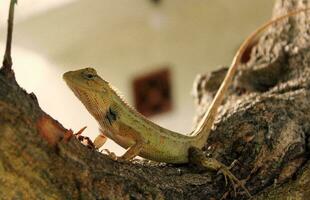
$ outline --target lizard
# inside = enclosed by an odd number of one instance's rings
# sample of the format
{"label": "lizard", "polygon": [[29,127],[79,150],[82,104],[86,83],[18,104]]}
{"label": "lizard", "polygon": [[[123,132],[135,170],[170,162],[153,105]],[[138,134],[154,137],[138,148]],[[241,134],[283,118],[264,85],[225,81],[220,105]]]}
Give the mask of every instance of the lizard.
{"label": "lizard", "polygon": [[[202,149],[205,145],[210,133],[217,114],[217,111],[223,100],[226,92],[232,81],[237,69],[240,64],[242,56],[248,46],[252,44],[254,40],[270,26],[282,20],[306,11],[310,11],[310,8],[302,8],[288,13],[267,22],[261,26],[246,38],[237,51],[228,70],[226,75],[209,108],[202,118],[193,132],[189,134],[181,134],[162,127],[149,120],[125,102],[119,95],[111,84],[107,81],[101,78],[93,68],[85,68],[73,71],[69,71],[63,74],[63,78],[75,95],[84,105],[91,115],[95,118],[99,125],[101,133],[105,136],[111,139],[127,150],[119,159],[130,160],[139,155],[144,158],[155,161],[175,164],[192,162],[196,164],[202,165],[206,168],[223,172],[226,181],[226,176],[232,181],[235,190],[234,184],[241,186],[250,197],[250,194],[241,181],[238,180],[229,170],[229,168],[215,159],[204,157],[202,153]],[[99,138],[95,144],[97,147],[101,146]]]}

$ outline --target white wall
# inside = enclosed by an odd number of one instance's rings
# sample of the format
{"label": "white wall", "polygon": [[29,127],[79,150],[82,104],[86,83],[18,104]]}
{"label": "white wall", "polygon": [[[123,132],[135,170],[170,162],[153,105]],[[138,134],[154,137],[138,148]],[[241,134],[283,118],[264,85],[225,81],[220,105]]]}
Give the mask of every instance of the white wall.
{"label": "white wall", "polygon": [[[194,111],[193,103],[190,93],[194,77],[199,73],[210,71],[220,65],[228,65],[239,45],[251,31],[271,16],[273,1],[267,0],[208,0],[163,0],[163,4],[155,7],[147,0],[94,0],[90,1],[80,0],[50,9],[38,9],[31,14],[31,5],[25,6],[30,14],[23,16],[17,15],[17,21],[14,34],[14,66],[19,82],[29,91],[35,92],[43,108],[67,127],[77,130],[85,125],[89,127],[85,133],[93,138],[98,132],[96,123],[65,85],[61,78],[61,74],[68,70],[89,66],[96,68],[104,79],[109,81],[119,89],[130,103],[132,102],[131,80],[135,75],[150,71],[158,66],[170,64],[173,74],[173,95],[175,107],[172,112],[152,118],[152,120],[168,128],[182,132],[187,132],[191,130]],[[109,145],[105,147],[119,152],[118,148]],[[2,42],[4,40],[3,29],[0,34]],[[22,13],[22,10],[17,9],[17,13]],[[3,9],[0,1],[1,13]]]}

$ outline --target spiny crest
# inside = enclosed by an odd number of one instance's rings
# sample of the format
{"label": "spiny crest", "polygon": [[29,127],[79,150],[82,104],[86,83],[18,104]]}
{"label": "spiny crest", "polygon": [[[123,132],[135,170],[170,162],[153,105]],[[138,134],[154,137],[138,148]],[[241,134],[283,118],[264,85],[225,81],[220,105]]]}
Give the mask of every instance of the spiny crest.
{"label": "spiny crest", "polygon": [[124,97],[124,96],[119,90],[119,89],[114,86],[110,84],[109,85],[109,86],[115,94],[121,101],[123,103],[130,108],[135,110],[132,106],[128,104]]}
{"label": "spiny crest", "polygon": [[139,112],[132,106],[129,104],[127,102],[124,97],[119,91],[118,89],[110,84],[109,85],[109,86],[114,93],[114,95],[118,97],[121,102],[122,103],[133,113],[134,113],[138,116],[143,119],[148,123],[154,123],[152,122]]}

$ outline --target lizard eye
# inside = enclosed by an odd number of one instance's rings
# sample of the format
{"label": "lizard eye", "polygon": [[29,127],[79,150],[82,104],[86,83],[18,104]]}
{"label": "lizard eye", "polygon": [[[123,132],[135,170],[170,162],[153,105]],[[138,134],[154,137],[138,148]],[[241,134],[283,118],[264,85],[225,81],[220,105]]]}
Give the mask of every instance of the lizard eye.
{"label": "lizard eye", "polygon": [[96,75],[89,73],[88,73],[84,75],[85,78],[89,80],[93,80],[96,76]]}

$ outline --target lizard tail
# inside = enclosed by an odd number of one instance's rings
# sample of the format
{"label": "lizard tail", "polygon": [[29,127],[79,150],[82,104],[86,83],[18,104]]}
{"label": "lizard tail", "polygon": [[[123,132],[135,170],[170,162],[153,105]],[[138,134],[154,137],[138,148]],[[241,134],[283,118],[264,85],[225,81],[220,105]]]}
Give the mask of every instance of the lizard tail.
{"label": "lizard tail", "polygon": [[227,73],[210,106],[208,110],[200,121],[196,129],[191,134],[195,140],[195,144],[200,147],[203,147],[209,135],[217,114],[217,111],[223,100],[226,92],[230,85],[232,81],[236,71],[237,67],[240,63],[242,56],[249,45],[251,45],[253,41],[271,25],[275,24],[275,23],[287,18],[298,14],[302,12],[310,11],[310,8],[301,8],[303,9],[298,9],[290,12],[267,22],[261,26],[248,36],[244,42],[241,45],[234,57],[230,67]]}

